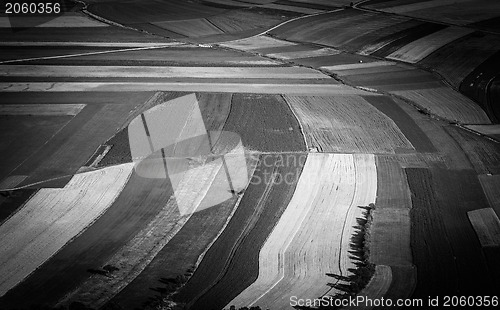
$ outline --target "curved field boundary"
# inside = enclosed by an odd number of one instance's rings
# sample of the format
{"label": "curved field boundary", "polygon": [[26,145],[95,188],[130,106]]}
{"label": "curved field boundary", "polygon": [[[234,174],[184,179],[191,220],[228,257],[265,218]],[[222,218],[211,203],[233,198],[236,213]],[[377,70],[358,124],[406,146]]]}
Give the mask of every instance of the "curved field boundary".
{"label": "curved field boundary", "polygon": [[[391,285],[392,281],[392,271],[390,266],[380,265],[375,266],[375,272],[367,285],[357,296],[363,297],[365,300],[369,299],[374,300],[383,298],[389,289]],[[364,304],[358,305],[355,307],[347,307],[343,309],[350,309],[354,310],[363,309],[371,309],[374,307]]]}
{"label": "curved field boundary", "polygon": [[459,93],[448,87],[441,87],[437,88],[412,90],[396,91],[391,92],[407,99],[426,109],[432,113],[437,115],[443,118],[465,124],[490,124],[491,122],[486,114],[476,103]]}
{"label": "curved field boundary", "polygon": [[404,46],[386,57],[386,58],[412,63],[416,63],[426,57],[439,48],[453,41],[471,33],[475,31],[471,29],[458,27],[449,27],[414,41]]}
{"label": "curved field boundary", "polygon": [[304,96],[295,96],[287,95],[285,97],[292,107],[303,127],[309,147],[317,147],[319,151],[328,152],[383,153],[393,154],[401,149],[410,152],[415,149],[411,143],[403,134],[393,121],[370,104],[364,98],[356,96],[334,97]]}
{"label": "curved field boundary", "polygon": [[500,246],[500,221],[495,211],[491,208],[485,208],[467,212],[470,221],[475,230],[477,235],[480,242],[483,247]]}
{"label": "curved field boundary", "polygon": [[93,222],[110,207],[127,182],[132,172],[133,164],[125,164],[118,166],[106,168],[101,170],[75,175],[63,189],[41,189],[27,202],[23,208],[0,226],[0,234],[4,240],[0,252],[0,273],[2,277],[0,284],[0,297],[16,285],[57,252],[67,243]]}
{"label": "curved field boundary", "polygon": [[[129,283],[139,275],[161,250],[183,226],[202,204],[205,197],[209,199],[211,195],[220,195],[223,189],[217,187],[217,179],[224,178],[225,174],[220,161],[214,161],[199,168],[186,171],[175,189],[175,195],[171,196],[164,208],[139,233],[119,250],[105,264],[117,267],[120,269],[113,273],[113,277],[104,277],[100,275],[94,275],[85,282],[75,291],[67,295],[60,303],[67,304],[76,301],[82,302],[93,308],[98,308],[102,306]],[[182,214],[186,209],[190,209],[186,214]]]}
{"label": "curved field boundary", "polygon": [[309,154],[295,192],[287,208],[259,253],[259,275],[256,281],[227,305],[245,306],[258,305],[265,308],[270,306],[274,309],[289,309],[289,296],[301,296],[301,298],[316,298],[325,294],[331,289],[327,285],[330,279],[327,272],[349,277],[351,268],[356,267],[349,251],[351,247],[351,237],[356,231],[356,218],[363,216],[361,206],[365,206],[375,201],[377,184],[375,163],[373,155],[313,154]]}
{"label": "curved field boundary", "polygon": [[500,125],[467,125],[469,126],[464,126],[470,129],[478,132],[484,135],[486,135],[496,139],[496,140],[500,140]]}
{"label": "curved field boundary", "polygon": [[204,256],[194,275],[174,299],[179,302],[188,303],[187,307],[191,309],[221,309],[256,279],[258,275],[258,250],[263,245],[284,211],[293,194],[297,181],[302,170],[303,163],[306,158],[306,154],[297,154],[284,153],[280,154],[262,154],[250,184],[243,197],[236,211],[225,229]]}
{"label": "curved field boundary", "polygon": [[297,45],[296,43],[275,39],[268,36],[262,35],[260,36],[256,36],[224,43],[218,45],[222,46],[241,50],[248,51],[259,49],[269,48],[282,47],[288,46]]}
{"label": "curved field boundary", "polygon": [[488,200],[490,207],[494,209],[499,216],[500,214],[500,191],[498,190],[500,187],[500,175],[479,175],[478,177],[484,192]]}
{"label": "curved field boundary", "polygon": [[335,49],[329,48],[320,48],[322,49],[303,51],[284,52],[278,53],[274,53],[266,54],[267,57],[269,57],[289,60],[290,59],[307,58],[323,56],[336,55],[341,53],[341,52]]}

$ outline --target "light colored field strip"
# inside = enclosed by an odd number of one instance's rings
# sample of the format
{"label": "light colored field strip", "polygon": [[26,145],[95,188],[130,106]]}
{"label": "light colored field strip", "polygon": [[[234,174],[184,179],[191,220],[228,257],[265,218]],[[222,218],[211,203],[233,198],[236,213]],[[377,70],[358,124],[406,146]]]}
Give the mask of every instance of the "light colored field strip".
{"label": "light colored field strip", "polygon": [[322,48],[317,50],[307,51],[286,52],[280,53],[274,53],[268,54],[265,56],[281,59],[289,59],[308,58],[322,56],[336,55],[340,53],[340,51],[332,48]]}
{"label": "light colored field strip", "polygon": [[6,190],[14,188],[19,184],[23,182],[28,176],[24,175],[12,175],[3,179],[0,183],[0,190]]}
{"label": "light colored field strip", "polygon": [[295,12],[306,14],[315,14],[320,13],[325,11],[323,10],[313,9],[309,8],[301,7],[296,6],[282,5],[271,3],[270,4],[266,4],[261,6],[261,7],[271,9],[272,9]]}
{"label": "light colored field strip", "polygon": [[0,64],[12,63],[28,61],[39,60],[55,59],[68,58],[85,56],[105,54],[124,52],[155,49],[159,49],[167,47],[172,45],[158,45],[156,46],[150,46],[142,47],[128,48],[116,50],[100,51],[81,53],[50,56],[35,57],[29,58],[16,59],[0,61]]}
{"label": "light colored field strip", "polygon": [[500,246],[500,220],[495,212],[492,208],[485,208],[467,212],[470,221],[477,235],[480,242],[483,247],[494,246]]}
{"label": "light colored field strip", "polygon": [[396,6],[388,8],[384,8],[383,11],[395,13],[405,13],[419,10],[448,5],[459,4],[457,3],[473,1],[475,0],[435,0],[429,1],[431,0],[411,4]]}
{"label": "light colored field strip", "polygon": [[319,68],[333,72],[338,71],[347,70],[360,69],[377,67],[386,66],[392,66],[397,64],[395,62],[383,61],[374,61],[376,62],[361,63],[347,64],[343,65],[327,66],[323,66]]}
{"label": "light colored field strip", "polygon": [[332,282],[332,278],[327,276],[326,273],[348,276],[352,273],[348,270],[355,267],[350,248],[351,237],[355,231],[356,218],[362,217],[362,209],[357,206],[365,206],[375,201],[377,182],[376,169],[373,155],[319,154],[309,154],[295,192],[287,208],[259,253],[259,275],[256,281],[227,305],[244,306],[258,305],[263,308],[282,309],[290,309],[289,296],[300,296],[300,298],[317,298],[329,291],[328,282]]}
{"label": "light colored field strip", "polygon": [[111,205],[123,188],[130,177],[133,167],[132,162],[99,170],[75,175],[63,189],[41,189],[15,214],[0,227],[0,236],[2,236],[2,245],[0,249],[0,296],[2,296],[57,252],[68,242],[80,233],[100,216]]}
{"label": "light colored field strip", "polygon": [[72,77],[76,78],[87,77],[103,77],[150,78],[236,78],[299,79],[311,79],[330,78],[326,75],[313,69],[297,67],[264,67],[260,68],[252,67],[199,67],[151,66],[62,66],[40,65],[0,65],[0,76],[5,77]]}
{"label": "light colored field strip", "polygon": [[398,60],[410,63],[416,63],[441,47],[451,42],[475,31],[474,29],[459,27],[448,27],[412,42],[395,51],[386,57],[388,59]]}
{"label": "light colored field strip", "polygon": [[316,147],[321,152],[368,153],[385,153],[394,154],[396,150],[401,149],[414,150],[413,145],[404,135],[394,121],[368,103],[364,98],[357,96],[352,96],[340,98],[333,96],[328,97],[322,96],[293,96],[289,95],[285,97],[298,117],[306,135],[308,147]]}
{"label": "light colored field strip", "polygon": [[[25,25],[27,27],[33,27],[34,23],[38,28],[45,28],[49,27],[54,28],[72,28],[76,27],[80,28],[93,27],[108,27],[109,25],[89,18],[85,16],[61,16],[48,20],[44,17],[31,17],[23,16],[21,20],[20,16],[16,18],[16,27],[21,27]],[[0,28],[11,28],[11,24],[8,17],[0,17]]]}
{"label": "light colored field strip", "polygon": [[448,120],[457,121],[463,124],[490,124],[491,122],[484,111],[478,105],[468,98],[448,87],[441,87],[437,88],[414,90],[396,91],[390,92],[403,97],[430,111],[430,112]]}
{"label": "light colored field strip", "polygon": [[[392,282],[392,272],[391,267],[383,265],[377,265],[375,268],[375,272],[373,276],[367,285],[357,296],[363,296],[365,301],[368,299],[373,300],[380,300],[386,294],[389,289]],[[342,309],[359,310],[367,310],[375,307],[367,305],[364,303],[358,305],[355,307],[346,307]]]}
{"label": "light colored field strip", "polygon": [[173,82],[169,83],[127,82],[72,82],[68,83],[62,82],[49,83],[41,82],[13,83],[0,83],[0,92],[22,92],[26,91],[37,92],[43,91],[54,92],[107,91],[112,92],[135,91],[181,91],[204,92],[228,92],[233,93],[242,92],[268,94],[324,95],[366,95],[371,93],[341,84],[300,84],[288,83],[279,79],[277,84],[250,83],[177,83]]}
{"label": "light colored field strip", "polygon": [[251,50],[278,47],[290,46],[297,45],[296,43],[289,42],[282,40],[276,39],[263,35],[255,36],[243,39],[227,42],[219,45],[226,47],[247,51]]}
{"label": "light colored field strip", "polygon": [[73,116],[79,113],[85,106],[85,104],[0,104],[0,115],[73,115]]}
{"label": "light colored field strip", "polygon": [[11,41],[13,42],[7,41],[9,42],[0,42],[0,46],[19,47],[115,47],[134,48],[160,47],[177,46],[181,45],[188,46],[187,44],[178,42],[115,42],[82,42],[60,41],[21,41]]}
{"label": "light colored field strip", "polygon": [[500,215],[500,175],[478,175],[479,179],[484,192],[488,200],[490,206]]}
{"label": "light colored field strip", "polygon": [[496,124],[493,124],[489,125],[470,125],[464,126],[470,129],[478,132],[485,135],[498,136],[500,136],[500,125]]}

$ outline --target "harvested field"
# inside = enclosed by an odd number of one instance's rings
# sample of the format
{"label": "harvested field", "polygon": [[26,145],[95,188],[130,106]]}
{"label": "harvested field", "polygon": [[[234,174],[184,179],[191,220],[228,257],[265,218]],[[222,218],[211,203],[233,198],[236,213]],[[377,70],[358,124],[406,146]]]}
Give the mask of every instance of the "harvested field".
{"label": "harvested field", "polygon": [[278,155],[268,154],[262,154],[253,178],[238,207],[225,229],[208,251],[191,279],[175,298],[178,301],[185,303],[192,309],[222,308],[256,279],[258,274],[258,251],[266,240],[281,216],[292,196],[305,160],[305,154],[282,154]]}
{"label": "harvested field", "polygon": [[441,87],[439,88],[414,90],[396,91],[391,92],[413,102],[431,113],[443,118],[465,124],[487,124],[491,123],[485,112],[475,103],[471,100],[450,88],[448,87]]}
{"label": "harvested field", "polygon": [[404,135],[419,152],[436,152],[436,149],[430,140],[418,126],[414,120],[400,107],[401,102],[398,102],[387,96],[363,96],[364,99],[384,114],[392,119]]}
{"label": "harvested field", "polygon": [[297,44],[281,40],[280,40],[267,36],[260,36],[252,37],[220,44],[222,46],[231,48],[236,49],[248,51],[259,49],[279,47],[289,46]]}
{"label": "harvested field", "polygon": [[491,56],[498,51],[498,46],[500,46],[500,37],[497,35],[475,32],[450,43],[441,48],[422,60],[419,64],[435,70],[445,77],[454,87],[459,88],[460,84],[465,78],[469,74],[477,67]]}
{"label": "harvested field", "polygon": [[485,208],[467,212],[470,221],[476,232],[478,238],[480,242],[483,247],[491,247],[500,246],[500,220],[495,212],[492,208]]}
{"label": "harvested field", "polygon": [[[108,168],[74,176],[64,189],[41,189],[27,202],[21,210],[11,217],[0,226],[0,234],[4,239],[1,251],[0,271],[2,278],[0,285],[0,297],[15,286],[58,251],[68,242],[93,222],[110,207],[129,179],[133,167],[132,163]],[[31,227],[20,231],[18,227]]]}
{"label": "harvested field", "polygon": [[362,71],[363,69],[374,68],[384,68],[388,66],[390,68],[396,65],[396,62],[380,61],[372,61],[374,62],[363,63],[359,63],[345,64],[329,66],[322,66],[321,68],[335,73],[342,76],[343,75],[342,71],[348,71],[347,75],[351,75],[351,70],[357,70],[354,72],[359,72],[359,74],[366,73],[370,73]]}
{"label": "harvested field", "polygon": [[467,125],[469,126],[465,126],[465,127],[478,132],[484,135],[489,136],[497,140],[500,140],[500,125]]}
{"label": "harvested field", "polygon": [[362,206],[366,206],[375,200],[377,184],[376,179],[376,169],[373,155],[315,154],[310,154],[307,160],[293,196],[287,208],[261,250],[259,256],[259,275],[256,281],[227,305],[246,306],[258,305],[263,308],[286,309],[290,307],[289,296],[304,296],[301,298],[316,298],[332,290],[327,284],[331,279],[326,273],[331,273],[342,276],[349,276],[355,267],[351,252],[354,246],[350,243],[353,235],[359,228],[355,219],[362,216]]}
{"label": "harvested field", "polygon": [[396,159],[385,157],[387,156],[376,156],[377,174],[377,198],[375,203],[376,209],[372,211],[373,222],[370,228],[370,262],[379,265],[411,266],[412,260],[412,256],[410,246],[410,217],[411,201],[410,192],[404,171]]}
{"label": "harvested field", "polygon": [[195,37],[213,35],[217,34],[221,34],[224,32],[205,19],[199,18],[201,19],[191,19],[189,20],[153,22],[152,24],[157,26],[182,35],[189,37]]}
{"label": "harvested field", "polygon": [[292,96],[287,95],[286,98],[297,115],[304,129],[308,147],[315,147],[321,152],[387,153],[406,152],[411,152],[414,148],[411,143],[403,134],[392,120],[368,103],[363,97],[353,96],[338,97]]}
{"label": "harvested field", "polygon": [[244,146],[248,149],[266,152],[289,151],[302,151],[306,150],[299,124],[285,101],[281,96],[277,95],[239,94],[233,94],[230,113],[226,123],[224,126],[224,130],[239,134]]}
{"label": "harvested field", "polygon": [[[358,296],[362,296],[365,300],[368,299],[374,300],[383,298],[386,294],[390,287],[392,282],[392,271],[390,266],[380,265],[375,266],[375,271],[369,282],[363,290],[356,295]],[[345,307],[345,309],[371,309],[374,308],[363,304],[359,304],[355,307]]]}
{"label": "harvested field", "polygon": [[30,175],[13,171],[25,162],[41,149],[47,141],[48,141],[55,135],[71,120],[72,116],[38,116],[17,115],[13,116],[0,116],[0,138],[2,142],[0,145],[0,181],[10,175]]}
{"label": "harvested field", "polygon": [[79,113],[85,106],[85,104],[38,104],[33,104],[24,105],[20,104],[0,104],[0,115],[40,115],[44,116],[57,115],[68,115],[73,116]]}
{"label": "harvested field", "polygon": [[445,128],[447,132],[460,146],[462,150],[466,155],[474,167],[478,174],[500,174],[500,144],[460,128],[453,126],[446,126]]}
{"label": "harvested field", "polygon": [[[18,286],[13,289],[0,299],[1,308],[28,308],[34,305],[46,304],[54,305],[69,292],[75,289],[93,274],[89,271],[101,269],[109,258],[146,226],[165,206],[173,192],[168,180],[162,179],[146,179],[140,177],[133,171],[130,179],[114,202],[100,218],[80,235],[65,246],[55,255]],[[23,298],[28,292],[32,292],[30,299]]]}
{"label": "harvested field", "polygon": [[440,24],[426,23],[421,23],[420,25],[400,31],[391,35],[387,38],[384,39],[390,42],[390,43],[383,46],[370,54],[379,57],[386,57],[393,53],[404,46],[412,42],[421,38],[432,34],[446,28],[446,26]]}
{"label": "harvested field", "polygon": [[353,54],[341,53],[336,55],[322,56],[311,57],[294,59],[293,62],[296,63],[307,66],[319,68],[318,67],[326,66],[341,65],[357,63],[362,62],[372,62],[377,60],[364,56]]}
{"label": "harvested field", "polygon": [[315,79],[328,78],[324,74],[308,68],[292,67],[264,67],[260,68],[250,67],[185,67],[167,66],[163,67],[149,66],[56,66],[30,65],[0,65],[0,76],[12,78],[17,77],[49,77],[53,78],[57,77],[74,78],[115,78],[119,77],[126,78],[217,78],[226,78],[230,79],[239,78],[250,79],[254,78],[311,79]]}
{"label": "harvested field", "polygon": [[449,27],[416,40],[406,45],[387,56],[386,58],[398,60],[410,63],[416,63],[423,59],[439,48],[453,41],[471,33],[475,31],[467,28],[453,27]]}
{"label": "harvested field", "polygon": [[481,183],[484,192],[488,200],[489,206],[495,210],[497,214],[500,214],[500,193],[498,190],[500,187],[500,175],[479,175],[478,177]]}

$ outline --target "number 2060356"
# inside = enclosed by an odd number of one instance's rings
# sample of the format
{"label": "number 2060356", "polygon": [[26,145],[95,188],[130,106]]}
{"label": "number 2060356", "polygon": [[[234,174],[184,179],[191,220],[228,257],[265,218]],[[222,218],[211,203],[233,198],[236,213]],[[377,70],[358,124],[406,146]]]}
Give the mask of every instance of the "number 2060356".
{"label": "number 2060356", "polygon": [[38,14],[36,15],[43,14],[57,14],[61,13],[61,4],[56,2],[5,2],[4,9],[5,14],[25,15]]}

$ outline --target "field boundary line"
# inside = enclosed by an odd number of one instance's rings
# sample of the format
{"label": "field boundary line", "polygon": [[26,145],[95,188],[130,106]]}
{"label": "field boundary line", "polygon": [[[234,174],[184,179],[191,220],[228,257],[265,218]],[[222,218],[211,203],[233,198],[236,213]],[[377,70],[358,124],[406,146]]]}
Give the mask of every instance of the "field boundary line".
{"label": "field boundary line", "polygon": [[287,104],[287,105],[291,111],[297,121],[302,137],[303,137],[306,148],[306,153],[308,153],[309,149],[308,142],[307,144],[307,139],[304,132],[303,127],[299,119],[291,105],[291,103],[287,100],[285,95],[284,94],[280,94],[280,95]]}
{"label": "field boundary line", "polygon": [[[94,55],[105,54],[124,52],[133,51],[144,50],[159,49],[169,47],[173,46],[172,45],[159,45],[155,46],[130,48],[114,50],[100,51],[83,53],[71,54],[52,56],[46,56],[29,58],[0,61],[0,64],[14,63],[27,61],[40,60],[56,59],[65,58],[77,57]],[[183,44],[178,44],[179,46]],[[174,46],[178,46],[177,45],[173,45]]]}

